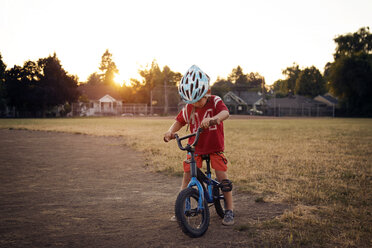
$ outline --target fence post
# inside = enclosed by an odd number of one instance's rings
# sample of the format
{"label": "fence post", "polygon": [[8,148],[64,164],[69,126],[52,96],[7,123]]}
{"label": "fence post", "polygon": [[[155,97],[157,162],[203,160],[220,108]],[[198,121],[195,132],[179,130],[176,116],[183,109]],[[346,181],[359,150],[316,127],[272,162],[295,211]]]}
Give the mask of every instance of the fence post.
{"label": "fence post", "polygon": [[334,103],[332,104],[333,108],[332,116],[334,119],[335,115],[335,104]]}
{"label": "fence post", "polygon": [[317,117],[319,117],[319,105],[317,103]]}
{"label": "fence post", "polygon": [[304,114],[304,107],[302,102],[302,110],[301,114],[302,113],[301,115],[303,118]]}

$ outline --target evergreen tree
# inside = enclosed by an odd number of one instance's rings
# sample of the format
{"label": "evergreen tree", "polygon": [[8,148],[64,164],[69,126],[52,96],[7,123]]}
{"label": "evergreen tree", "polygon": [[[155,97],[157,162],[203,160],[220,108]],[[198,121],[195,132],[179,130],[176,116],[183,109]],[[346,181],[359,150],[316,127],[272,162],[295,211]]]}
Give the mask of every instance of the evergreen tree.
{"label": "evergreen tree", "polygon": [[114,80],[115,74],[117,74],[120,72],[119,71],[116,66],[115,62],[113,62],[112,58],[112,54],[108,51],[108,48],[102,56],[101,63],[99,68],[102,72],[102,76],[101,80],[106,84],[108,85],[112,85],[114,84]]}

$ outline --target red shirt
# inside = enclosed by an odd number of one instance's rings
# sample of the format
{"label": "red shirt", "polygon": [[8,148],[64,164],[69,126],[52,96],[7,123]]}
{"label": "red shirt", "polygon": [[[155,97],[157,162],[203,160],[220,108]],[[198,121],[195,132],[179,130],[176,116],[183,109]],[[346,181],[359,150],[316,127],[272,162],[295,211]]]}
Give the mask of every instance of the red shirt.
{"label": "red shirt", "polygon": [[[196,132],[200,125],[201,121],[205,118],[211,118],[219,113],[224,110],[228,111],[228,109],[220,97],[213,95],[209,97],[207,102],[204,107],[200,108],[195,108],[194,119],[191,118],[191,113],[193,108],[193,104],[187,104],[179,113],[175,119],[184,126],[190,121],[190,129],[191,133]],[[195,153],[200,155],[207,154],[224,151],[224,135],[223,122],[217,125],[211,126],[200,134],[198,143],[195,148]],[[189,138],[188,143],[192,144],[196,136]]]}

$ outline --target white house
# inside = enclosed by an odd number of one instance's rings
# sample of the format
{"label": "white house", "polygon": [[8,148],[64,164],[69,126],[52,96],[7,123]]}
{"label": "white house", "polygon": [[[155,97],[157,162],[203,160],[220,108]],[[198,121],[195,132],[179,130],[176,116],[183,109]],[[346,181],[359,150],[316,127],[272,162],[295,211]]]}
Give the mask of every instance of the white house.
{"label": "white house", "polygon": [[85,101],[79,101],[79,108],[78,115],[83,116],[91,116],[114,115],[120,115],[122,112],[123,102],[120,98],[120,94],[112,87],[104,85],[82,85],[78,87]]}
{"label": "white house", "polygon": [[106,115],[119,115],[121,112],[122,106],[122,102],[117,100],[108,94],[106,94],[101,98],[97,100],[91,100],[90,99],[89,104],[83,104],[81,108],[81,116],[87,116]]}

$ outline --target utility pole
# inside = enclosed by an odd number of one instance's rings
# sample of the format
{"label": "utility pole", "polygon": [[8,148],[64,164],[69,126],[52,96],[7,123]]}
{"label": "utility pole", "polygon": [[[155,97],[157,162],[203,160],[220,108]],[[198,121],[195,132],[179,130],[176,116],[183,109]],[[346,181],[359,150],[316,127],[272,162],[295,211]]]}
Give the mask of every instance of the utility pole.
{"label": "utility pole", "polygon": [[168,115],[168,101],[167,86],[167,75],[166,73],[164,80],[164,115]]}
{"label": "utility pole", "polygon": [[262,77],[262,95],[261,93],[262,97],[262,109],[260,110],[264,111],[262,112],[266,114],[267,113],[266,110],[266,104],[265,91],[266,93],[265,84],[265,79],[266,78]]}
{"label": "utility pole", "polygon": [[152,117],[153,113],[153,89],[151,89],[150,94],[150,114]]}

